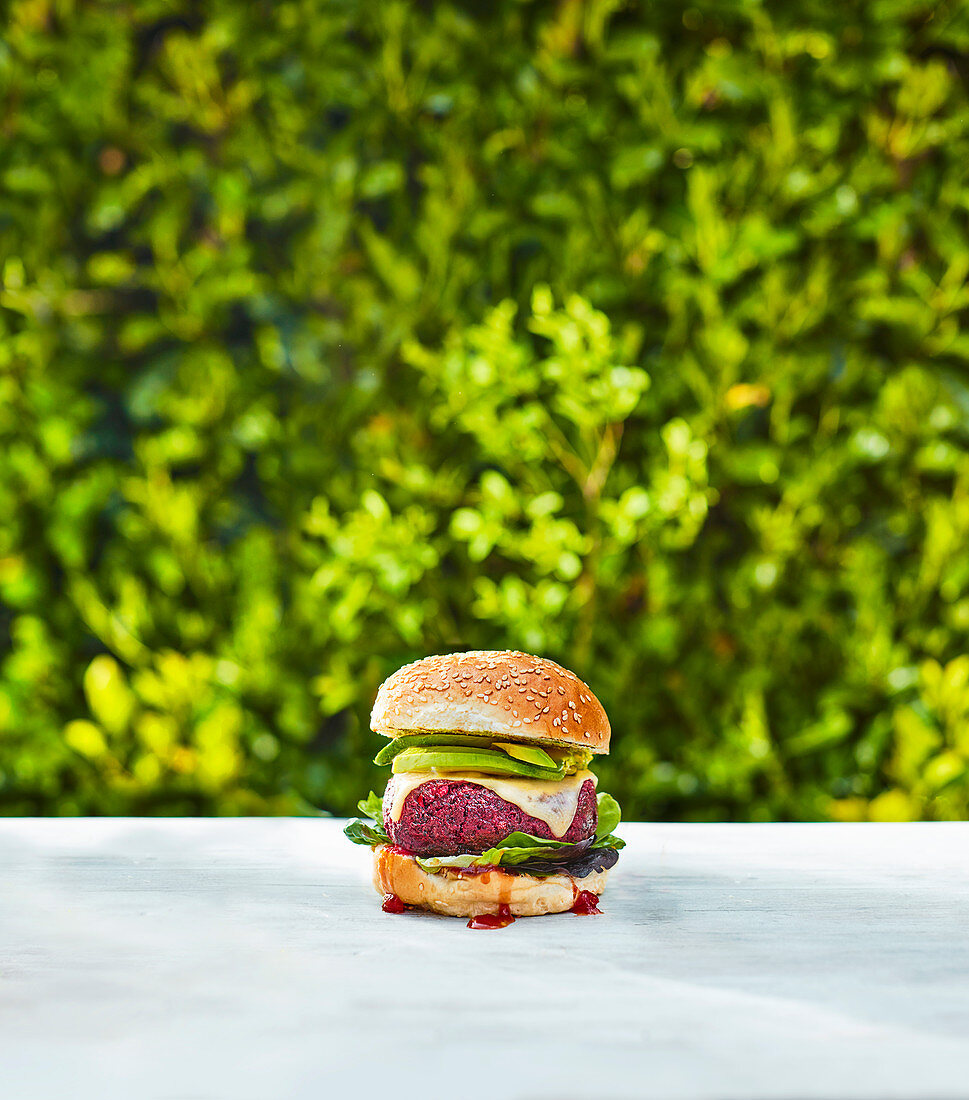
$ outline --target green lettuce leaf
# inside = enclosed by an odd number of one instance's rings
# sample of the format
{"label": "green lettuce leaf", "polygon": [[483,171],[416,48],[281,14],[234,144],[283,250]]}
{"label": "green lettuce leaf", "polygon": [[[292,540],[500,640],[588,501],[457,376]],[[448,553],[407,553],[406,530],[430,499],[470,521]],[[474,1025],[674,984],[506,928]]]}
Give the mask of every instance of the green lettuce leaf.
{"label": "green lettuce leaf", "polygon": [[598,821],[596,833],[596,839],[608,837],[621,822],[621,810],[617,801],[609,794],[604,792],[597,795],[597,809]]}
{"label": "green lettuce leaf", "polygon": [[383,821],[382,806],[382,798],[372,791],[371,791],[366,799],[359,801],[357,805],[358,810],[365,816],[370,818],[379,823]]}
{"label": "green lettuce leaf", "polygon": [[[538,859],[555,859],[557,855],[565,856],[575,845],[515,831],[496,845],[480,854],[462,854],[453,856],[417,858],[418,865],[428,873],[438,873],[450,869],[462,870],[498,866],[514,866]],[[621,810],[615,799],[610,794],[602,793],[597,797],[598,828],[593,842],[585,851],[609,848],[621,850],[626,843],[611,831],[621,822]]]}
{"label": "green lettuce leaf", "polygon": [[344,834],[351,842],[372,847],[381,844],[389,844],[390,840],[382,825],[376,824],[374,822],[358,818],[354,818],[349,821],[344,830]]}
{"label": "green lettuce leaf", "polygon": [[344,834],[351,842],[372,847],[381,844],[390,844],[390,839],[384,828],[382,818],[382,800],[374,792],[370,792],[368,798],[358,803],[358,808],[369,820],[361,818],[355,818],[350,820],[344,830]]}

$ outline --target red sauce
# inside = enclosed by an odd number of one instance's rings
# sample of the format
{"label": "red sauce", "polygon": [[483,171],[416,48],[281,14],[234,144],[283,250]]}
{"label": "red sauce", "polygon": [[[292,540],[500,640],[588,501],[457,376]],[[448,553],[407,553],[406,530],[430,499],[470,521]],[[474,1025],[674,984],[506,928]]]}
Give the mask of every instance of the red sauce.
{"label": "red sauce", "polygon": [[494,929],[506,927],[514,922],[515,918],[511,913],[509,905],[499,903],[498,914],[485,914],[473,917],[467,922],[467,927],[473,929]]}
{"label": "red sauce", "polygon": [[589,891],[579,891],[571,908],[572,912],[579,915],[598,915],[602,912],[598,907],[599,896]]}
{"label": "red sauce", "polygon": [[384,895],[382,906],[383,911],[387,913],[398,914],[405,912],[405,905],[399,897],[391,892]]}

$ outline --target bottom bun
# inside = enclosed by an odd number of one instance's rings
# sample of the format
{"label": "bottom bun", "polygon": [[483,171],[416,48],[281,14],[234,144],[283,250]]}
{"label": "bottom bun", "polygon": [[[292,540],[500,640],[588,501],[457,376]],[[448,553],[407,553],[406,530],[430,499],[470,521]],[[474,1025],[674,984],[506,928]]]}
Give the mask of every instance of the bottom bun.
{"label": "bottom bun", "polygon": [[421,869],[414,857],[389,845],[378,845],[374,850],[374,886],[381,895],[393,894],[407,906],[429,910],[445,915],[467,917],[498,913],[499,905],[507,905],[513,916],[535,916],[562,912],[571,909],[579,893],[586,890],[599,896],[604,890],[608,871],[602,870],[577,880],[566,874],[535,877],[524,874],[510,874],[495,868],[473,874],[450,872],[432,875]]}

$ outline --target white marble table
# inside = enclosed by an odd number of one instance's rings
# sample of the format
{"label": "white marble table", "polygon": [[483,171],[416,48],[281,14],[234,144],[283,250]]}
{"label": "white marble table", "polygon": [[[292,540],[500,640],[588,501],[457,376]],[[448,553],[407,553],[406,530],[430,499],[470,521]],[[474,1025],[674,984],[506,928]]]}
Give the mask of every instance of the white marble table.
{"label": "white marble table", "polygon": [[326,820],[0,820],[0,1096],[5,1100],[260,1100],[463,1098],[490,1100],[585,1098],[904,1098],[969,1097],[969,825],[626,825],[629,842],[603,901],[604,916],[525,919],[502,931],[472,932],[460,921],[424,915],[385,916],[368,882],[369,852],[343,842],[338,822]]}

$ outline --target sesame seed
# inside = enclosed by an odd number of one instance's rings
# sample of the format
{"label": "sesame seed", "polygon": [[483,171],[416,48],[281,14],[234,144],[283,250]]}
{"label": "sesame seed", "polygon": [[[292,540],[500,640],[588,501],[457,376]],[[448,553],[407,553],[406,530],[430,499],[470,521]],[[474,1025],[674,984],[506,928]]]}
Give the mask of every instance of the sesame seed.
{"label": "sesame seed", "polygon": [[558,690],[558,691],[560,695],[564,695],[565,693],[564,689],[560,686],[559,685]]}
{"label": "sesame seed", "polygon": [[521,726],[521,724],[522,724],[520,720],[515,720],[517,721],[513,722],[513,726],[516,727]]}
{"label": "sesame seed", "polygon": [[513,710],[512,712],[514,717],[518,718],[517,717],[519,716],[519,712],[517,710]]}
{"label": "sesame seed", "polygon": [[553,721],[553,725],[557,727],[561,724],[561,722],[560,718],[556,717]]}
{"label": "sesame seed", "polygon": [[584,737],[588,738],[591,736],[589,731],[587,730],[583,733]]}
{"label": "sesame seed", "polygon": [[569,700],[568,704],[569,708],[574,710],[575,709],[575,705],[573,701]]}
{"label": "sesame seed", "polygon": [[542,714],[547,713],[549,712],[549,708],[550,707],[546,706],[542,709]]}

